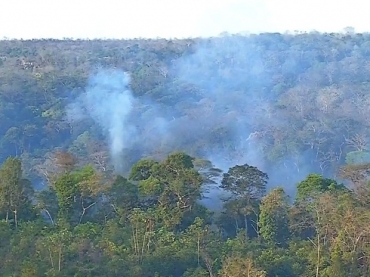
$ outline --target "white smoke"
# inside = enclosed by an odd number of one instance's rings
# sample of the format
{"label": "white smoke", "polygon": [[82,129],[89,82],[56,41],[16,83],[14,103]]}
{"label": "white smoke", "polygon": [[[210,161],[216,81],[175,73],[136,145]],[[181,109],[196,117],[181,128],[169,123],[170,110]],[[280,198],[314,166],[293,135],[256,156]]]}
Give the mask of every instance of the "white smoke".
{"label": "white smoke", "polygon": [[128,74],[124,72],[115,70],[101,70],[90,78],[86,91],[82,94],[71,104],[67,108],[67,116],[69,121],[76,121],[84,119],[88,117],[92,119],[102,128],[103,132],[108,138],[111,156],[113,164],[117,171],[120,167],[122,154],[125,148],[129,147],[133,137],[136,131],[133,125],[129,122],[128,117],[133,109],[134,99],[132,93],[129,88],[130,79]]}

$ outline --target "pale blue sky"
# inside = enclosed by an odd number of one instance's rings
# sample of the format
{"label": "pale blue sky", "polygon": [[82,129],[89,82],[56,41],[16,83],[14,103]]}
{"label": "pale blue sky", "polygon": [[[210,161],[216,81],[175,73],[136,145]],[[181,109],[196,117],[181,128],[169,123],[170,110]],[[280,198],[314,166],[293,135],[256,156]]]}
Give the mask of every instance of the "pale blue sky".
{"label": "pale blue sky", "polygon": [[353,26],[357,32],[368,32],[370,28],[370,1],[365,0],[219,0],[73,0],[0,0],[0,37],[17,38],[61,38],[65,37],[82,38],[121,38],[144,37],[150,38],[161,37],[178,37],[211,36],[226,32],[232,33],[246,31],[253,33],[263,32],[306,31],[316,30],[326,32],[335,32],[342,31],[344,27]]}

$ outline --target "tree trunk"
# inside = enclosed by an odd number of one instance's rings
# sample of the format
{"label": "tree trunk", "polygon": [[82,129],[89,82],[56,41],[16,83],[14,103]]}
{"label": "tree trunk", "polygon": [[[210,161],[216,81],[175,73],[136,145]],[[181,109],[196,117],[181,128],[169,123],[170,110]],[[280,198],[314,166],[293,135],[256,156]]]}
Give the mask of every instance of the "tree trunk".
{"label": "tree trunk", "polygon": [[319,273],[320,261],[320,257],[321,259],[320,254],[321,254],[320,251],[321,251],[320,246],[320,235],[318,232],[317,237],[317,258],[316,273],[316,277],[319,277]]}
{"label": "tree trunk", "polygon": [[52,256],[51,250],[49,246],[48,250],[49,252],[49,257],[51,264],[51,265],[54,270],[54,262]]}
{"label": "tree trunk", "polygon": [[245,229],[245,234],[247,240],[248,238],[248,224],[247,217],[248,216],[244,215],[244,219]]}
{"label": "tree trunk", "polygon": [[197,244],[197,258],[198,266],[200,266],[200,239],[198,235]]}
{"label": "tree trunk", "polygon": [[62,247],[60,244],[59,250],[58,265],[58,270],[60,273],[61,269],[61,265],[62,253]]}
{"label": "tree trunk", "polygon": [[79,224],[81,224],[83,218],[87,210],[96,204],[96,202],[94,202],[86,207],[84,207],[83,198],[81,198],[81,200],[82,212],[79,220]]}
{"label": "tree trunk", "polygon": [[47,209],[44,209],[44,210],[47,214],[49,218],[50,219],[52,224],[54,225],[54,221],[51,215]]}
{"label": "tree trunk", "polygon": [[17,215],[17,210],[14,210],[14,218],[15,226],[16,230],[18,226],[17,218],[18,220]]}
{"label": "tree trunk", "polygon": [[211,257],[208,257],[210,256],[206,253],[207,252],[203,250],[201,254],[203,260],[208,271],[210,277],[214,277],[213,271],[213,267],[214,261],[212,261]]}

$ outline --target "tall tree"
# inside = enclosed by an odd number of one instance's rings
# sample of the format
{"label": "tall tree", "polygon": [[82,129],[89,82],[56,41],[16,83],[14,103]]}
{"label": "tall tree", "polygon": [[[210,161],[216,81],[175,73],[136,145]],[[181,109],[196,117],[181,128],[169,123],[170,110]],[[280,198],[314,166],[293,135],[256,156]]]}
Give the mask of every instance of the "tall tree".
{"label": "tall tree", "polygon": [[345,191],[346,189],[343,184],[338,184],[334,179],[325,178],[321,175],[317,174],[309,174],[306,179],[298,183],[297,190],[296,201],[300,202],[305,201],[310,201],[316,197],[320,194],[329,191],[336,191],[340,190]]}
{"label": "tall tree", "polygon": [[121,176],[116,176],[116,177],[112,184],[106,192],[105,195],[108,199],[110,207],[111,207],[113,212],[117,214],[121,219],[125,221],[128,216],[134,208],[139,206],[139,202],[138,187],[129,181],[125,178]]}
{"label": "tall tree", "polygon": [[283,189],[279,187],[272,190],[262,199],[260,207],[259,230],[262,238],[269,243],[280,245],[285,245],[289,237],[289,207],[288,198]]}
{"label": "tall tree", "polygon": [[[68,172],[58,177],[54,183],[54,187],[58,201],[59,209],[59,218],[72,222],[76,222],[81,223],[88,210],[96,204],[101,192],[106,188],[100,181],[101,181],[100,175],[90,166],[85,167],[72,172]],[[79,213],[78,219],[74,217]]]}
{"label": "tall tree", "polygon": [[237,200],[239,209],[239,212],[243,215],[244,219],[244,224],[247,237],[248,235],[248,216],[253,214],[258,217],[258,208],[259,202],[266,193],[266,186],[268,178],[267,174],[261,171],[256,167],[245,164],[243,165],[237,165],[229,169],[227,173],[224,173],[222,181],[220,187],[226,191],[232,194],[231,200]]}
{"label": "tall tree", "polygon": [[223,277],[266,277],[267,275],[265,271],[258,268],[254,263],[252,259],[245,257],[227,257],[223,262],[222,271],[221,269],[220,276]]}
{"label": "tall tree", "polygon": [[0,210],[5,216],[6,222],[12,213],[14,221],[16,228],[18,225],[18,218],[20,213],[26,214],[26,213],[31,211],[31,198],[34,192],[30,181],[22,178],[22,167],[20,159],[9,157],[4,163],[0,169]]}
{"label": "tall tree", "polygon": [[175,226],[180,223],[182,216],[186,213],[192,210],[197,201],[201,195],[201,187],[203,183],[203,177],[194,169],[193,158],[186,154],[181,152],[173,152],[166,159],[159,163],[151,160],[142,160],[133,166],[130,174],[130,178],[139,181],[139,190],[141,194],[156,201],[158,205],[158,212],[162,215],[162,219],[170,226]]}

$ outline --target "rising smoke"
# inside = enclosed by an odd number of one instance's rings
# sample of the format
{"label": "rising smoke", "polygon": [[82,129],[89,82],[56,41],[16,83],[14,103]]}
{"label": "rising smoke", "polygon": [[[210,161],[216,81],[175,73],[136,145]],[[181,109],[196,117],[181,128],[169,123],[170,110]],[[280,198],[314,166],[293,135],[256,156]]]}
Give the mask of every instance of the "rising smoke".
{"label": "rising smoke", "polygon": [[[137,160],[143,157],[163,157],[173,151],[185,151],[191,155],[210,160],[217,167],[225,171],[232,166],[246,163],[258,167],[270,175],[270,186],[284,185],[288,193],[293,193],[296,182],[316,170],[306,161],[310,160],[311,152],[285,155],[279,159],[280,163],[271,164],[266,161],[266,148],[269,142],[267,135],[262,132],[269,128],[290,128],[289,119],[279,114],[271,114],[272,106],[276,105],[276,97],[272,86],[271,73],[266,65],[265,50],[257,48],[250,37],[237,36],[216,38],[198,43],[193,54],[179,58],[170,68],[175,93],[168,92],[171,102],[161,103],[148,97],[134,97],[129,88],[129,74],[115,70],[101,70],[90,78],[86,91],[67,107],[68,120],[80,120],[91,117],[107,137],[110,147],[112,161],[116,170],[122,172],[129,169],[121,167],[126,156],[131,156]],[[286,71],[299,69],[291,59],[288,64],[283,64]],[[179,84],[191,86],[192,90],[174,87]],[[213,196],[212,191],[208,196]]]}
{"label": "rising smoke", "polygon": [[89,117],[95,121],[100,127],[108,139],[111,157],[112,161],[115,166],[116,170],[120,171],[120,164],[124,150],[131,146],[136,131],[131,122],[128,121],[128,117],[133,110],[133,106],[135,101],[129,88],[130,80],[128,74],[123,72],[111,70],[106,70],[98,72],[91,77],[85,92],[78,97],[74,103],[70,104],[67,108],[67,116],[70,121],[81,120]]}

